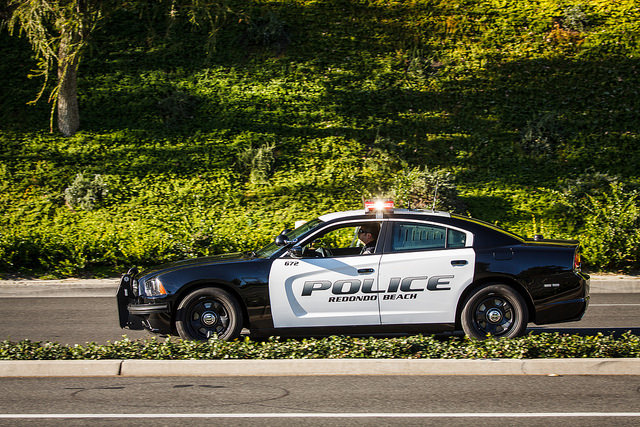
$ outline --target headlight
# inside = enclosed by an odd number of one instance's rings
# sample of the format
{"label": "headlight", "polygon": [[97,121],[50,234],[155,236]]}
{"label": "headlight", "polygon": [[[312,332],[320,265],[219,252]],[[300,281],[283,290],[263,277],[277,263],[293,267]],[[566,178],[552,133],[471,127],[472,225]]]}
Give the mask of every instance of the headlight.
{"label": "headlight", "polygon": [[157,278],[152,278],[144,282],[144,290],[145,296],[150,297],[154,297],[166,295],[167,293],[165,289],[160,280],[156,277]]}

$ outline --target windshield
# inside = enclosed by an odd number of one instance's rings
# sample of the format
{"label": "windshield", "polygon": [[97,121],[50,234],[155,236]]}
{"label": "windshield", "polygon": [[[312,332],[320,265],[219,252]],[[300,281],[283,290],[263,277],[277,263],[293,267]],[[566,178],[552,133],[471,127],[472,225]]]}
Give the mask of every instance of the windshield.
{"label": "windshield", "polygon": [[[299,238],[310,231],[316,228],[322,221],[318,219],[314,219],[314,220],[307,222],[294,230],[290,231],[286,234],[287,240],[294,240]],[[282,248],[282,246],[279,246],[272,242],[267,245],[259,250],[255,251],[255,256],[262,258],[267,258],[271,256]]]}

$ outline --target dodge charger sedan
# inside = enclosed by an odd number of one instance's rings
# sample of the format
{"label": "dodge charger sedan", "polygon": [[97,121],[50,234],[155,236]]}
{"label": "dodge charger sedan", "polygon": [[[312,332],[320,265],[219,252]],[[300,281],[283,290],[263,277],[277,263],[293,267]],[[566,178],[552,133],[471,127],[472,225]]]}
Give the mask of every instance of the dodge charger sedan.
{"label": "dodge charger sedan", "polygon": [[461,330],[471,338],[516,337],[524,333],[529,322],[544,324],[580,320],[589,303],[589,276],[581,272],[579,246],[575,241],[548,240],[538,236],[532,239],[524,238],[482,221],[443,212],[397,209],[387,205],[377,209],[368,205],[364,210],[330,213],[279,234],[272,243],[257,251],[191,259],[160,266],[141,272],[133,268],[122,277],[117,297],[121,328],[146,329],[157,334],[176,334],[185,339],[235,339],[245,327],[255,336],[316,336],[336,334],[426,333]]}

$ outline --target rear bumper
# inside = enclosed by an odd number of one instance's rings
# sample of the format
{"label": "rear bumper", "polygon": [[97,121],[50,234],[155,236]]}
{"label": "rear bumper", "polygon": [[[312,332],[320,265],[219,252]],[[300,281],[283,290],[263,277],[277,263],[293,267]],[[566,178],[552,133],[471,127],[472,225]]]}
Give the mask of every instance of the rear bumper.
{"label": "rear bumper", "polygon": [[120,327],[134,330],[149,329],[148,320],[150,315],[159,314],[170,314],[170,308],[168,303],[138,303],[138,299],[134,296],[131,285],[133,280],[133,274],[127,273],[122,278],[116,295]]}
{"label": "rear bumper", "polygon": [[588,307],[590,299],[590,277],[583,273],[579,272],[574,274],[576,274],[578,283],[575,289],[551,301],[547,301],[536,305],[536,318],[535,323],[539,325],[545,324],[578,321],[583,317]]}

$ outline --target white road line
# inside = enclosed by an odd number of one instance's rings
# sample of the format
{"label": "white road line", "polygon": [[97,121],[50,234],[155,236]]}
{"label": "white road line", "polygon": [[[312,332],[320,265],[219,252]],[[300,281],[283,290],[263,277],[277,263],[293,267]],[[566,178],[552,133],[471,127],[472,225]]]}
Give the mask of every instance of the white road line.
{"label": "white road line", "polygon": [[104,419],[109,418],[132,419],[143,418],[147,419],[160,418],[170,419],[185,418],[305,418],[495,418],[574,418],[581,417],[588,418],[599,417],[640,417],[640,412],[580,412],[566,413],[542,412],[540,413],[216,413],[204,414],[200,413],[152,414],[0,414],[0,419]]}
{"label": "white road line", "polygon": [[589,304],[589,307],[604,307],[623,306],[640,306],[640,304],[628,303],[630,304],[621,303],[623,304],[613,304],[615,303],[607,304],[604,303],[600,304]]}

